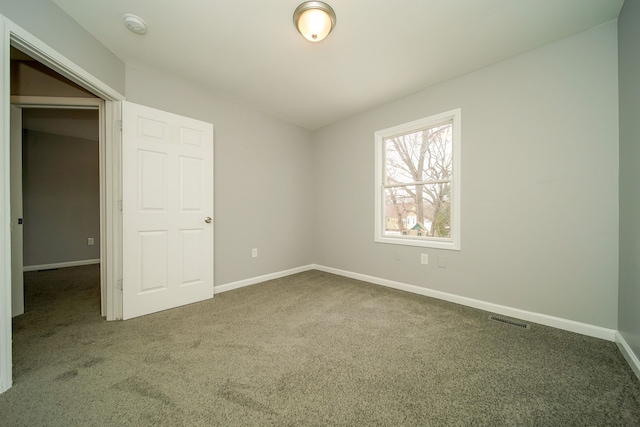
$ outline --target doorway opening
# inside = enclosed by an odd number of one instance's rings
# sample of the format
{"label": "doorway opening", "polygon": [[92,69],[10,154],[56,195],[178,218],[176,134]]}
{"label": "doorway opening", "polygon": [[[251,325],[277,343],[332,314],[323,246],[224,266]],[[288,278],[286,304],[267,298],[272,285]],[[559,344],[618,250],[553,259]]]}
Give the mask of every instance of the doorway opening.
{"label": "doorway opening", "polygon": [[[121,103],[125,97],[28,32],[0,15],[0,59],[6,84],[0,85],[0,115],[3,129],[0,158],[8,171],[10,164],[11,103],[16,102],[24,107],[43,103],[42,96],[27,96],[17,101],[11,99],[10,85],[11,65],[11,46],[72,82],[91,96],[78,96],[75,101],[80,100],[79,106],[86,106],[86,102],[98,103],[100,127],[99,132],[100,204],[100,237],[93,242],[100,244],[101,315],[108,320],[122,319],[122,294],[120,286],[122,275],[121,165],[120,160],[121,140],[120,129],[116,126],[120,119]],[[0,212],[3,225],[0,229],[0,266],[1,276],[0,291],[4,297],[0,299],[0,393],[12,387],[12,293],[11,230],[13,226],[10,213],[11,204],[10,175],[0,176],[0,188],[4,189],[0,201],[3,208]],[[61,107],[57,102],[45,101],[51,107]]]}
{"label": "doorway opening", "polygon": [[[99,126],[98,109],[37,108],[32,107],[19,109],[22,113],[22,174],[12,174],[13,187],[20,191],[19,181],[22,177],[22,194],[12,194],[12,209],[16,214],[12,249],[12,260],[16,260],[15,275],[19,276],[21,268],[32,280],[37,278],[41,285],[46,275],[35,272],[90,265],[100,268],[100,194],[99,171]],[[24,312],[30,309],[26,297],[21,301],[20,277],[12,281],[13,316],[20,314],[20,308],[24,303]],[[12,162],[12,171],[20,166]],[[18,162],[19,153],[13,158]],[[22,235],[22,246],[18,241]],[[17,215],[22,210],[22,216]],[[97,310],[101,312],[99,304]],[[22,230],[15,229],[21,226]],[[20,266],[19,259],[23,260]]]}
{"label": "doorway opening", "polygon": [[[12,103],[21,108],[69,108],[97,108],[99,117],[100,251],[101,314],[108,320],[123,319],[123,278],[129,282],[124,287],[133,296],[149,296],[146,312],[128,312],[129,318],[211,298],[213,291],[213,124],[126,102],[123,96],[26,31],[0,15],[0,58],[5,79],[0,88],[0,116],[2,120],[0,159],[6,170],[10,169],[11,141],[10,136]],[[0,201],[0,260],[0,291],[5,298],[0,298],[0,393],[12,386],[11,226],[11,177],[5,174],[0,176],[0,188],[4,189]],[[77,85],[79,89],[91,96],[63,97],[54,94],[46,98],[36,94],[12,98],[9,88],[11,46]],[[154,216],[173,219],[147,230],[147,219],[163,208],[172,215]],[[125,235],[135,240],[127,243],[127,276],[123,277],[123,243]],[[127,234],[123,233],[123,196],[128,227]],[[127,155],[123,155],[123,133],[129,139]],[[129,177],[128,193],[123,193],[123,175]],[[161,290],[176,297],[152,298]],[[155,265],[165,265],[165,269],[156,269]],[[173,166],[166,168],[164,158]],[[21,217],[15,217],[17,226]],[[170,265],[161,260],[171,260]],[[142,189],[139,193],[131,189]]]}
{"label": "doorway opening", "polygon": [[[46,270],[82,265],[101,264],[101,197],[100,154],[102,121],[104,102],[90,92],[57,73],[15,47],[11,47],[11,139],[12,317],[24,313],[24,272]],[[101,315],[106,313],[105,284],[101,282]]]}

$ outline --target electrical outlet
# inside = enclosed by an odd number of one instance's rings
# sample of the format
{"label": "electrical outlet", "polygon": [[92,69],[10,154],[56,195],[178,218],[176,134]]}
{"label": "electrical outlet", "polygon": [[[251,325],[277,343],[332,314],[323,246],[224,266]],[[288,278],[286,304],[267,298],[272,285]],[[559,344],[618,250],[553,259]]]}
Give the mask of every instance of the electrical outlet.
{"label": "electrical outlet", "polygon": [[87,240],[87,245],[91,246],[95,244],[94,239],[95,238],[89,237]]}
{"label": "electrical outlet", "polygon": [[257,248],[253,248],[252,251],[252,257],[254,258],[258,257],[258,250]]}
{"label": "electrical outlet", "polygon": [[439,256],[438,261],[438,267],[441,268],[446,268],[446,257],[444,256]]}
{"label": "electrical outlet", "polygon": [[429,261],[428,260],[428,254],[424,253],[422,253],[421,256],[421,264],[428,265]]}

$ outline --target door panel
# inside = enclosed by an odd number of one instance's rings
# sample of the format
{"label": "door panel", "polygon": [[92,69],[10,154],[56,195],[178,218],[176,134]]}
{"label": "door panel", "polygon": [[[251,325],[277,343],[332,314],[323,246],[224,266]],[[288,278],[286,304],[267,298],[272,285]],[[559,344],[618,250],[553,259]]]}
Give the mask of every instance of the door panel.
{"label": "door panel", "polygon": [[167,235],[167,231],[140,231],[138,235],[140,243],[139,252],[140,260],[142,264],[140,268],[139,287],[138,291],[139,295],[152,291],[164,290],[168,290],[168,276],[166,267],[169,261],[168,252]]}
{"label": "door panel", "polygon": [[204,260],[202,259],[203,247],[203,234],[201,230],[181,230],[180,241],[181,263],[180,269],[181,273],[181,286],[196,284],[200,283],[204,280],[203,273],[203,268]]}
{"label": "door panel", "polygon": [[138,181],[139,187],[138,202],[139,210],[142,212],[146,211],[167,212],[168,208],[167,203],[167,165],[168,159],[165,153],[154,152],[147,150],[138,150]]}
{"label": "door panel", "polygon": [[126,319],[203,300],[213,297],[213,223],[206,223],[205,218],[213,216],[213,125],[192,119],[130,103],[123,102],[123,318]]}
{"label": "door panel", "polygon": [[190,211],[199,212],[203,210],[202,201],[202,191],[200,187],[201,183],[202,169],[202,161],[203,160],[185,157],[181,157],[180,160],[180,197],[180,205],[181,211]]}

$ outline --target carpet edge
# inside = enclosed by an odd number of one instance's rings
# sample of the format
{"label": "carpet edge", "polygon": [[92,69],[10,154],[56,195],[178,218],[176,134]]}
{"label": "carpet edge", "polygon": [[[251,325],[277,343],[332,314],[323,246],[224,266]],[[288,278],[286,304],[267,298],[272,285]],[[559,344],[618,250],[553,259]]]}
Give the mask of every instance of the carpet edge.
{"label": "carpet edge", "polygon": [[461,296],[431,289],[348,271],[320,265],[314,265],[314,269],[396,289],[451,302],[489,312],[516,318],[563,330],[615,342],[616,330],[557,317],[523,310]]}
{"label": "carpet edge", "polygon": [[625,359],[639,380],[640,380],[640,361],[631,348],[620,331],[616,331],[615,336],[615,342],[623,355]]}
{"label": "carpet edge", "polygon": [[308,265],[286,270],[259,276],[242,280],[221,285],[214,285],[214,295],[220,293],[225,292],[260,283],[265,281],[272,280],[303,272],[315,269],[313,264]]}

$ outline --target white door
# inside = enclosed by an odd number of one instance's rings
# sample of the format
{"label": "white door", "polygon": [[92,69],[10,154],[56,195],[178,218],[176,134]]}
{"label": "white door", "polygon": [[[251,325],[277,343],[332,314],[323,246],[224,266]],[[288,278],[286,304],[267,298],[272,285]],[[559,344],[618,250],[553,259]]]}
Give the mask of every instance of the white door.
{"label": "white door", "polygon": [[24,313],[23,256],[23,227],[22,223],[23,213],[22,182],[22,110],[11,105],[10,114],[10,149],[11,211],[11,269],[12,315],[14,317]]}
{"label": "white door", "polygon": [[123,101],[123,141],[123,320],[211,298],[213,292],[213,124],[203,122]]}

